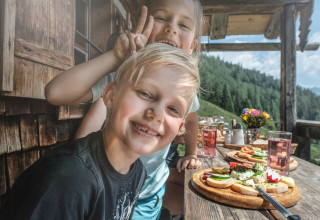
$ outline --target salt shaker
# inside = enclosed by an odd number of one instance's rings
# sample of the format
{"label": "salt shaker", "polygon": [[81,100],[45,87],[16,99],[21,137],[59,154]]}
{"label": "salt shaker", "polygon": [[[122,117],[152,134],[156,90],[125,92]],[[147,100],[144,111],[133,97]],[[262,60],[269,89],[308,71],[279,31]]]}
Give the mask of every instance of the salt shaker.
{"label": "salt shaker", "polygon": [[244,145],[244,137],[243,128],[241,123],[237,123],[235,127],[235,129],[233,129],[232,144],[240,145]]}
{"label": "salt shaker", "polygon": [[232,131],[231,130],[227,130],[225,136],[225,144],[231,144],[232,138]]}

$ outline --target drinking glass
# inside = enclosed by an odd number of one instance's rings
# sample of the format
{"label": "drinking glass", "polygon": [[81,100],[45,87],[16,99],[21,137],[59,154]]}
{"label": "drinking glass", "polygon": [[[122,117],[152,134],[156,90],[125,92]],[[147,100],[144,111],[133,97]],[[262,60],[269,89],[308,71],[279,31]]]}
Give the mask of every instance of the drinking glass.
{"label": "drinking glass", "polygon": [[222,116],[213,116],[213,124],[214,124],[216,125],[218,130],[219,130],[221,135],[223,135],[224,121],[224,117]]}
{"label": "drinking glass", "polygon": [[268,166],[271,168],[276,169],[281,171],[281,175],[288,176],[289,172],[290,159],[292,134],[291,132],[279,131],[269,131],[268,136]]}
{"label": "drinking glass", "polygon": [[203,153],[203,157],[210,158],[215,158],[216,139],[217,127],[218,126],[214,125],[210,124],[212,125],[205,125],[202,129],[202,143]]}

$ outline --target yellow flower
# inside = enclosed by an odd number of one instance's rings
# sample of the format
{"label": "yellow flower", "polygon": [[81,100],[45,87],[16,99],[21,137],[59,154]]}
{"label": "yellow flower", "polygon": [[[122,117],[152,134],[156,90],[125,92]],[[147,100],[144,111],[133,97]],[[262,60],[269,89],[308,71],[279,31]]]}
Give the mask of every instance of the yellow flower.
{"label": "yellow flower", "polygon": [[248,118],[247,114],[246,116],[245,114],[243,117],[243,121],[244,119],[246,121]]}

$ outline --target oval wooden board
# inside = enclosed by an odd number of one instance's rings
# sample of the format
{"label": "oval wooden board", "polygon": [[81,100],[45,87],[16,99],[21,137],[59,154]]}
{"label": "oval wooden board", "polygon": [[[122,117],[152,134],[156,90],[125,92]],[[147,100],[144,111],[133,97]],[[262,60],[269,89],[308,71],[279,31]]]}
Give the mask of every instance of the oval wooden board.
{"label": "oval wooden board", "polygon": [[[224,204],[242,208],[257,209],[275,209],[274,206],[260,196],[252,196],[246,195],[233,191],[230,187],[223,189],[211,187],[203,180],[201,179],[204,172],[212,169],[207,169],[199,171],[193,175],[192,185],[197,192],[210,199]],[[294,205],[299,201],[300,197],[300,192],[299,188],[296,184],[293,188],[289,188],[287,192],[279,194],[270,193],[277,201],[285,207],[290,207]]]}
{"label": "oval wooden board", "polygon": [[[231,151],[233,152],[228,152],[226,156],[235,160],[239,162],[254,164],[255,162],[247,160],[246,158],[242,158],[237,155],[236,156],[237,151]],[[289,167],[289,171],[293,171],[296,170],[299,164],[297,161],[292,158],[291,159]]]}
{"label": "oval wooden board", "polygon": [[[268,144],[256,144],[244,145],[228,144],[224,144],[224,147],[227,148],[237,150],[241,150],[241,148],[245,146],[248,147],[254,147],[261,148],[263,150],[268,150]],[[291,146],[291,154],[294,154],[295,151],[298,146],[298,144],[294,143],[292,143]]]}

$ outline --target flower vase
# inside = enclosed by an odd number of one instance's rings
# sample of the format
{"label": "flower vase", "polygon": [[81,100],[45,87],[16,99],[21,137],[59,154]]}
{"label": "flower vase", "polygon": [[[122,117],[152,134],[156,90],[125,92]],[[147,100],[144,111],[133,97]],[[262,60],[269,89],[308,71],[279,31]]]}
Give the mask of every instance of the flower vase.
{"label": "flower vase", "polygon": [[250,131],[252,139],[252,141],[254,141],[260,138],[260,128],[247,128],[247,131]]}

